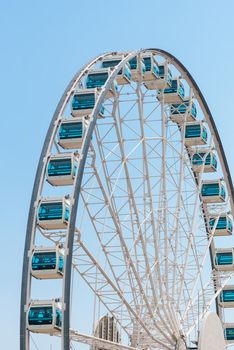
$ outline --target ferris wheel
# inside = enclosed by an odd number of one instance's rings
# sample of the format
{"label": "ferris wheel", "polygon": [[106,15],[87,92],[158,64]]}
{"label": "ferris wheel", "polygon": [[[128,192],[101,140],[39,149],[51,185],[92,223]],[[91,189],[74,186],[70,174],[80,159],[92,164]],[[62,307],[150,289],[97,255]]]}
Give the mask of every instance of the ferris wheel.
{"label": "ferris wheel", "polygon": [[234,251],[232,247],[234,196],[232,181],[222,144],[211,113],[199,88],[187,69],[171,54],[159,49],[145,49],[137,52],[123,53],[112,52],[97,57],[81,69],[72,79],[58,104],[48,130],[42,150],[35,179],[29,213],[24,254],[21,295],[20,350],[46,349],[45,344],[55,344],[53,349],[76,349],[78,344],[83,343],[95,349],[121,350],[148,349],[178,349],[221,350],[234,345],[234,319],[230,310],[234,305]]}

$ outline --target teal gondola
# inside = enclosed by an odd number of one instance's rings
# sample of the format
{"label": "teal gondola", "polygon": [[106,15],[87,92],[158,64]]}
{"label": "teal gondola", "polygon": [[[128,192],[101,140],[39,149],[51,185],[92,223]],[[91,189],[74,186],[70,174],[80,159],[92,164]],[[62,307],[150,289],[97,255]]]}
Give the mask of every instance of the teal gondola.
{"label": "teal gondola", "polygon": [[185,144],[186,146],[190,146],[203,145],[207,143],[208,135],[207,130],[203,124],[202,122],[195,122],[193,123],[187,123],[185,126],[185,134],[184,136],[185,140]]}
{"label": "teal gondola", "polygon": [[166,62],[162,64],[159,64],[154,57],[153,54],[144,54],[142,57],[143,61],[145,65],[145,72],[143,77],[144,85],[145,85],[147,89],[151,90],[158,89],[170,88],[172,83],[172,74]]}
{"label": "teal gondola", "polygon": [[48,161],[47,168],[47,180],[51,185],[56,186],[73,185],[75,177],[77,173],[79,158],[79,157],[78,153],[68,153],[62,154],[60,153],[58,154],[50,157]]}
{"label": "teal gondola", "polygon": [[230,285],[232,286],[225,286],[221,292],[220,293],[219,298],[219,302],[220,306],[221,306],[225,308],[230,308],[234,307],[234,286]]}
{"label": "teal gondola", "polygon": [[[102,68],[104,69],[93,70],[88,73],[86,80],[86,88],[89,89],[98,88],[102,88],[106,83],[111,73],[111,69],[109,68]],[[118,91],[118,85],[116,79],[115,79],[111,87],[108,92],[107,91],[106,98],[108,98],[113,97]]]}
{"label": "teal gondola", "polygon": [[224,186],[221,180],[206,180],[208,181],[203,181],[201,188],[201,196],[204,203],[220,203],[225,201],[226,197],[226,191]]}
{"label": "teal gondola", "polygon": [[67,149],[80,149],[82,146],[88,124],[88,119],[83,118],[85,117],[81,117],[79,118],[65,119],[61,121],[61,122],[58,133],[58,143],[62,148]]}
{"label": "teal gondola", "polygon": [[49,198],[47,199],[43,199],[40,201],[37,213],[37,222],[40,227],[44,229],[63,229],[67,227],[69,221],[70,215],[70,202],[67,198],[63,198],[57,199]]}
{"label": "teal gondola", "polygon": [[44,301],[32,301],[29,307],[27,318],[27,327],[31,332],[40,333],[47,333],[53,335],[53,332],[56,333],[61,330],[62,326],[62,310],[61,303],[54,300],[48,300]]}
{"label": "teal gondola", "polygon": [[[132,76],[130,66],[128,62],[127,61],[124,65],[124,67],[120,69],[116,77],[116,80],[119,85],[123,85],[128,84],[131,82]],[[124,56],[117,56],[113,57],[107,57],[102,60],[102,65],[101,63],[102,68],[116,67],[116,66],[120,64],[120,63],[124,58]]]}
{"label": "teal gondola", "polygon": [[167,88],[158,92],[157,98],[161,101],[161,100],[165,102],[166,103],[182,103],[184,98],[185,98],[185,90],[183,85],[180,79],[178,78],[172,79],[171,86]]}
{"label": "teal gondola", "polygon": [[211,172],[215,172],[217,169],[217,158],[214,152],[209,150],[202,149],[200,150],[196,150],[196,153],[193,154],[191,158],[192,167],[195,172],[202,172],[206,173]]}
{"label": "teal gondola", "polygon": [[233,261],[234,263],[233,256],[233,248],[220,248],[215,250],[215,261],[214,259],[215,264],[215,268],[218,270],[229,271],[234,269],[234,266]]}
{"label": "teal gondola", "polygon": [[129,64],[131,72],[132,80],[135,81],[139,81],[143,79],[146,69],[145,65],[141,57],[135,56],[135,57],[130,60],[129,59]]}
{"label": "teal gondola", "polygon": [[181,103],[171,104],[170,109],[170,119],[178,124],[186,122],[192,122],[196,121],[197,115],[197,109],[195,103],[191,100],[184,100],[183,103]]}
{"label": "teal gondola", "polygon": [[227,343],[234,343],[234,323],[225,323],[224,326],[224,337]]}
{"label": "teal gondola", "polygon": [[[92,114],[93,111],[97,101],[99,94],[99,92],[97,88],[93,89],[89,89],[81,90],[74,92],[73,96],[71,99],[71,112],[74,117],[78,117],[85,116]],[[98,116],[101,118],[104,116],[104,108],[105,107],[101,106]]]}
{"label": "teal gondola", "polygon": [[31,261],[31,272],[32,276],[38,279],[58,279],[63,277],[64,265],[64,251],[58,246],[53,247],[38,247],[33,250]]}
{"label": "teal gondola", "polygon": [[225,213],[216,218],[214,217],[210,217],[209,220],[209,232],[213,232],[215,236],[228,236],[232,235],[233,231],[233,221],[231,217],[227,214]]}

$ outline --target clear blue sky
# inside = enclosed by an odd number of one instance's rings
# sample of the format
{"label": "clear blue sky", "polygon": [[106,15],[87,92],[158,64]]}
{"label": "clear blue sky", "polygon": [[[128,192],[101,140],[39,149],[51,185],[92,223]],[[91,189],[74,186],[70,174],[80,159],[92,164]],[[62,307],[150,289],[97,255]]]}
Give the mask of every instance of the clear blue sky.
{"label": "clear blue sky", "polygon": [[0,329],[0,347],[12,350],[18,349],[19,305],[22,257],[27,214],[36,167],[46,130],[55,107],[66,85],[72,76],[85,62],[98,54],[106,51],[133,50],[141,48],[154,47],[162,48],[169,51],[179,58],[194,76],[205,96],[213,114],[221,136],[232,174],[234,175],[234,154],[233,150],[234,116],[233,107],[234,97],[233,68],[234,46],[234,0],[169,0],[165,1],[149,0],[145,1],[135,0],[85,0],[9,1],[0,0],[0,63],[1,135],[0,140],[2,153],[1,160],[1,239],[2,243],[1,262],[2,267],[0,288],[1,306]]}

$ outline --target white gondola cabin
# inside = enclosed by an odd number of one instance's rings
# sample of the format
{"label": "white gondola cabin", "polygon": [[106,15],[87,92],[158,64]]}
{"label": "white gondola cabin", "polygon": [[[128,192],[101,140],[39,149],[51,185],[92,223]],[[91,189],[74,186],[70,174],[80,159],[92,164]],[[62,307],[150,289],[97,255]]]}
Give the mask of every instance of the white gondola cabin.
{"label": "white gondola cabin", "polygon": [[63,153],[65,154],[60,153],[49,158],[47,166],[47,180],[51,185],[55,186],[72,185],[74,182],[78,167],[79,157],[78,153]]}
{"label": "white gondola cabin", "polygon": [[203,145],[207,143],[208,136],[206,127],[204,126],[202,122],[197,122],[193,123],[186,123],[185,128],[185,144],[186,146],[190,146]]}
{"label": "white gondola cabin", "polygon": [[217,270],[226,271],[233,271],[234,269],[234,249],[232,248],[219,248],[215,250],[215,267]]}
{"label": "white gondola cabin", "polygon": [[220,293],[219,298],[219,303],[221,307],[228,308],[233,308],[234,306],[234,285],[228,285],[227,287],[226,285]]}
{"label": "white gondola cabin", "polygon": [[224,186],[221,180],[220,179],[218,180],[206,180],[202,182],[201,191],[201,196],[204,203],[220,203],[225,202],[226,196],[226,191]]}
{"label": "white gondola cabin", "polygon": [[162,100],[166,103],[182,103],[185,96],[185,90],[183,85],[179,78],[174,78],[171,83],[171,86],[163,90],[161,90],[159,91],[157,96],[158,100]]}
{"label": "white gondola cabin", "polygon": [[233,229],[233,220],[228,213],[224,213],[217,217],[210,217],[209,220],[209,231],[210,233],[214,232],[214,236],[228,236],[232,235]]}
{"label": "white gondola cabin", "polygon": [[129,61],[129,62],[132,78],[133,81],[140,81],[143,77],[145,73],[146,70],[145,65],[142,59],[136,56]]}
{"label": "white gondola cabin", "polygon": [[79,118],[65,119],[61,121],[58,134],[58,143],[62,148],[67,149],[80,149],[82,146],[83,141],[85,136],[85,132],[87,128],[88,124],[88,119],[84,117]]}
{"label": "white gondola cabin", "polygon": [[146,54],[142,56],[145,67],[145,71],[143,79],[144,80],[144,84],[148,90],[159,89],[169,88],[171,87],[172,79],[172,75],[167,63],[162,64],[158,64],[153,55],[154,54]]}
{"label": "white gondola cabin", "polygon": [[53,335],[61,331],[62,325],[62,304],[55,300],[35,300],[30,303],[27,315],[27,327],[31,332],[40,333],[45,333]]}
{"label": "white gondola cabin", "polygon": [[58,279],[63,278],[64,266],[64,250],[58,246],[52,247],[37,247],[32,251],[31,262],[31,275],[38,279]]}
{"label": "white gondola cabin", "polygon": [[209,150],[203,149],[199,149],[201,150],[196,150],[196,152],[192,154],[191,159],[192,167],[193,171],[197,172],[198,173],[205,172],[203,173],[214,172],[217,170],[217,158],[214,152]]}
{"label": "white gondola cabin", "polygon": [[[72,116],[77,117],[86,116],[91,114],[92,113],[98,98],[100,91],[96,88],[92,89],[87,89],[76,91],[74,93],[72,98],[71,99],[71,112]],[[104,108],[102,105],[99,112],[98,117],[102,118],[104,115]]]}
{"label": "white gondola cabin", "polygon": [[192,100],[186,100],[182,103],[172,104],[170,107],[170,119],[174,122],[178,123],[178,124],[186,122],[192,122],[196,121],[197,113],[197,111],[196,106]]}
{"label": "white gondola cabin", "polygon": [[70,201],[64,197],[62,198],[42,198],[39,203],[37,214],[37,222],[40,227],[44,229],[52,230],[57,229],[65,229],[67,226],[69,221],[70,215]]}
{"label": "white gondola cabin", "polygon": [[227,344],[234,343],[234,323],[225,323],[224,326],[224,337],[226,341]]}
{"label": "white gondola cabin", "polygon": [[[111,69],[109,68],[105,68],[101,69],[98,69],[90,71],[89,72],[86,79],[86,88],[89,89],[98,88],[102,88],[105,84],[107,80],[111,73]],[[116,80],[115,79],[111,87],[107,93],[105,98],[109,98],[114,96],[118,90],[118,85]]]}
{"label": "white gondola cabin", "polygon": [[[131,76],[132,77],[129,63],[127,62],[124,66],[118,73],[116,77],[116,80],[119,85],[129,84],[131,80]],[[102,68],[116,67],[124,58],[124,56],[113,56],[111,57],[107,57],[102,60]]]}

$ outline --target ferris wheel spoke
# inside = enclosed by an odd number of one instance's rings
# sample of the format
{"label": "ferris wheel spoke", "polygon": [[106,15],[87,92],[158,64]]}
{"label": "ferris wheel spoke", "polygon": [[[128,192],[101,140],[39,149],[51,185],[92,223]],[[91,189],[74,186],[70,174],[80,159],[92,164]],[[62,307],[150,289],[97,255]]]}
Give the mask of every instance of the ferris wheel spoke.
{"label": "ferris wheel spoke", "polygon": [[[148,310],[150,309],[151,317],[156,328],[161,332],[161,330],[158,325],[156,327],[156,322],[155,322],[152,310],[150,305],[145,294],[144,295],[142,284],[141,286],[140,278],[135,268],[131,258],[129,257],[131,256],[126,245],[125,244],[123,238],[121,238],[122,234],[121,232],[120,234],[120,228],[118,223],[117,222],[115,223],[118,234],[118,235],[122,241],[121,244],[123,244],[124,257],[125,255],[127,255],[127,260],[125,260],[127,265],[128,263],[130,267],[131,267],[133,275],[133,277],[130,281],[130,286],[134,280],[134,284],[138,283],[137,284],[138,288],[135,287],[137,286],[132,286],[133,294],[134,295],[136,290],[139,290],[141,298],[143,298]],[[102,189],[104,200],[105,198],[105,203],[106,203],[109,210],[112,211],[110,202],[108,196],[104,191],[103,187],[101,183],[101,180],[98,175],[98,171],[96,171],[96,176],[101,189]],[[115,217],[113,212],[111,216],[111,218]],[[169,337],[163,331],[164,336]],[[109,255],[111,251],[109,248],[108,253]],[[105,247],[107,247],[107,243],[105,243]],[[115,249],[115,255],[116,253],[116,247]],[[112,194],[109,196],[112,197]]]}
{"label": "ferris wheel spoke", "polygon": [[[127,253],[127,258],[126,263],[129,264],[129,261],[134,277],[135,284],[136,282],[138,286],[137,290],[140,290],[140,294],[143,295],[144,301],[146,304],[149,311],[150,309],[151,314],[151,318],[152,318],[156,328],[158,329],[159,327],[157,326],[152,313],[151,308],[145,295],[145,294],[142,293],[143,289],[137,272],[135,268],[127,248],[127,246],[126,246],[123,238],[121,238],[122,241],[120,246],[125,245],[123,251],[125,256]],[[108,194],[107,196],[104,192],[104,189],[101,183],[101,181],[99,178],[100,186],[104,194],[105,202],[106,203],[108,203],[107,207],[110,209],[111,209],[111,204],[109,199],[108,198]],[[116,226],[117,224],[118,233],[120,230],[119,226],[118,228],[118,223],[115,223]],[[104,164],[104,167],[107,163],[107,161],[101,163]],[[109,176],[107,176],[105,175],[108,183],[108,180]],[[113,217],[115,216],[113,212],[111,215]],[[122,237],[122,233],[120,234],[119,232],[119,236]],[[98,142],[99,145],[102,143]],[[133,207],[130,207],[130,211],[131,209]],[[107,174],[106,170],[105,173],[106,174]],[[139,288],[139,285],[140,286],[142,287]],[[111,197],[113,200],[112,196]],[[134,288],[135,289],[136,291],[136,288]]]}
{"label": "ferris wheel spoke", "polygon": [[169,276],[168,271],[168,261],[167,257],[169,256],[168,251],[168,232],[167,209],[167,196],[166,173],[166,151],[167,141],[166,143],[167,128],[164,109],[164,100],[161,103],[161,133],[162,137],[161,152],[162,150],[161,159],[161,171],[160,194],[159,198],[160,220],[160,225],[164,227],[164,246],[162,250],[164,257],[163,262],[164,260],[164,270],[165,288],[167,292],[169,289],[168,276]]}
{"label": "ferris wheel spoke", "polygon": [[[143,235],[141,224],[137,207],[131,182],[130,177],[130,176],[127,165],[129,163],[125,161],[124,163],[124,167],[127,185],[131,200],[129,204],[130,204],[130,208],[132,206],[136,219],[138,231],[139,239],[141,243],[143,254],[145,260],[147,275],[150,281],[151,291],[152,295],[156,295],[154,283],[152,278],[150,266],[148,258],[146,251],[145,242]],[[126,157],[122,143],[121,134],[122,134],[121,127],[119,129],[118,124],[116,119],[115,128],[116,126],[116,132],[119,143],[120,150],[122,159],[128,159],[128,157]],[[155,321],[150,305],[148,304],[147,297],[144,295],[143,297],[146,304],[153,320],[153,322],[156,328],[158,328],[157,324]],[[117,113],[120,114],[120,109],[119,104],[117,108]],[[153,297],[155,302],[156,302],[156,298]]]}
{"label": "ferris wheel spoke", "polygon": [[[79,262],[79,255],[76,255],[77,262],[75,264],[75,268],[79,272],[81,276],[88,284],[91,289],[96,292],[96,295],[101,299],[105,306],[109,311],[113,313],[117,320],[120,319],[121,328],[123,325],[124,318],[117,316],[123,314],[122,306],[125,305],[128,311],[132,317],[134,317],[150,338],[151,338],[157,343],[161,345],[165,345],[168,350],[172,348],[164,344],[160,339],[155,337],[153,333],[151,333],[147,327],[144,322],[134,310],[124,297],[123,293],[117,289],[115,285],[106,274],[104,270],[100,266],[93,256],[85,246],[82,241],[79,242],[78,251],[80,247],[85,254],[81,254],[81,259]],[[99,281],[100,285],[97,290],[93,285],[97,286],[97,282],[96,278],[97,274],[97,269],[100,274]],[[111,309],[110,305],[115,306],[115,312]],[[125,329],[125,330],[128,334],[130,332]],[[132,321],[129,326],[132,327]],[[130,329],[131,333],[132,331],[131,327]],[[86,260],[88,256],[88,261]],[[82,271],[80,270],[82,267]],[[92,270],[94,271],[92,274]]]}
{"label": "ferris wheel spoke", "polygon": [[[184,161],[182,158],[180,161],[179,171],[180,175],[178,186],[178,192],[174,219],[172,233],[170,239],[174,236],[174,245],[173,249],[174,255],[174,260],[173,264],[174,266],[173,270],[172,295],[176,295],[176,283],[178,254],[180,234],[179,230],[180,222],[180,216],[182,200],[182,189],[183,185],[184,169]],[[183,142],[182,140],[181,147],[181,154],[183,154],[184,150]]]}
{"label": "ferris wheel spoke", "polygon": [[[111,273],[114,278],[116,284],[119,289],[128,293],[129,287],[131,287],[131,290],[135,290],[132,285],[132,280],[130,275],[128,269],[125,271],[126,264],[123,256],[121,255],[122,251],[118,249],[116,245],[113,246],[114,250],[112,251],[108,248],[117,237],[118,234],[114,231],[111,237],[110,235],[107,242],[103,243],[103,236],[105,232],[98,229],[98,224],[104,225],[103,224],[102,218],[98,217],[97,213],[92,215],[87,205],[87,211],[92,222],[95,230],[97,234],[99,242],[104,253],[110,269]],[[141,296],[135,292],[132,296],[132,303],[135,310],[137,310],[138,300]],[[116,275],[115,269],[116,265],[125,272],[119,272]],[[106,229],[112,230],[112,227],[108,227],[108,225],[104,224]],[[87,202],[82,193],[82,197],[85,203]],[[105,208],[105,204],[104,202],[103,208]],[[107,215],[103,216],[107,219]],[[125,276],[126,272],[128,277]],[[112,263],[114,259],[115,263]]]}
{"label": "ferris wheel spoke", "polygon": [[[181,157],[180,167],[180,171],[179,186],[176,182],[176,180],[174,180],[174,176],[172,172],[171,171],[173,165],[172,164],[169,168],[167,165],[166,169],[169,173],[170,174],[170,178],[173,180],[173,184],[176,189],[177,187],[178,192],[177,199],[177,212],[174,216],[177,223],[177,231],[178,229],[179,217],[178,213],[180,212],[181,208],[180,202],[181,204],[182,202],[182,194],[181,196],[182,189],[181,184],[181,180],[183,177],[182,169],[184,162],[184,157]],[[171,239],[173,236],[173,234],[170,238],[170,245],[171,243],[173,248],[172,251],[174,255],[174,264],[173,262],[174,268],[174,280],[173,284],[175,287],[175,277],[177,269],[177,260],[178,240],[178,230],[176,236],[177,238],[174,245],[172,243]],[[196,251],[195,253],[194,251],[194,256],[197,262],[197,260]],[[183,142],[181,152],[183,155]],[[181,272],[179,267],[178,271],[180,272],[180,276],[181,276]],[[175,294],[176,293],[172,294],[175,295]],[[178,205],[179,202],[179,207]]]}
{"label": "ferris wheel spoke", "polygon": [[[103,244],[102,242],[102,248],[105,253],[108,260],[110,256],[114,257],[115,255],[117,260],[119,260],[119,264],[123,264],[123,266],[126,266],[124,260],[125,262],[123,255],[122,256],[121,254],[122,258],[118,257],[120,252],[122,254],[120,249],[118,254],[116,244],[114,247],[114,252],[111,252],[110,247],[108,251],[108,253],[106,250],[108,246],[113,240],[113,238],[109,237],[109,241],[108,241]],[[97,214],[95,213],[91,213],[90,215],[91,220],[93,223],[95,227],[97,222],[101,223],[102,221],[102,217],[99,218]],[[107,201],[107,195],[105,194],[103,198],[103,203],[102,207],[105,208],[110,208],[111,204],[109,198]],[[95,177],[97,181],[97,187],[100,188],[102,187],[101,179],[98,175],[98,170],[94,168],[94,171]],[[118,232],[119,228],[118,225],[119,225],[116,221],[115,225],[115,229],[113,233],[114,237],[118,237],[117,236],[116,230]],[[88,208],[90,207],[90,200],[86,199],[85,205],[87,209]],[[116,279],[114,280],[119,281],[120,280],[120,276],[118,276],[114,278]],[[100,243],[103,239],[104,238],[100,237],[99,237]],[[134,300],[135,300],[139,299],[135,295]],[[113,219],[110,215],[109,219],[113,220]],[[100,236],[98,233],[98,229],[96,229],[97,234]],[[107,216],[105,213],[104,217],[107,218]],[[114,271],[112,268],[112,272],[114,275]],[[123,276],[121,276],[121,280],[123,280]],[[85,191],[84,187],[83,189],[83,193]],[[106,206],[107,202],[108,200],[108,206]],[[115,220],[116,215],[115,217],[114,215],[114,220]],[[102,235],[103,237],[103,231],[102,233],[101,237]],[[111,194],[110,197],[111,199]]]}
{"label": "ferris wheel spoke", "polygon": [[[125,176],[128,192],[129,194],[130,192],[131,200],[129,200],[129,206],[133,212],[136,218],[138,235],[139,239],[141,242],[145,261],[147,272],[149,271],[149,267],[150,265],[148,261],[148,259],[146,255],[145,245],[142,232],[141,225],[135,199],[134,200],[134,195],[130,179],[129,172],[127,167],[127,163],[125,160],[124,165]],[[122,159],[126,159],[130,156],[129,155],[127,156],[125,155],[124,150],[122,146],[121,133],[121,129],[118,128],[117,123],[115,124],[116,128],[116,132],[118,140],[120,144],[120,150]],[[143,178],[144,174],[143,174],[140,169],[140,173]],[[139,169],[138,169],[133,165],[134,168],[139,171]],[[143,185],[141,184],[140,184],[138,188],[139,188]],[[154,291],[154,287],[152,283],[151,288],[152,286]],[[140,135],[138,135],[138,136],[140,140]]]}
{"label": "ferris wheel spoke", "polygon": [[101,267],[96,260],[81,241],[77,244],[73,262],[75,269],[81,276],[107,309],[113,316],[121,326],[121,327],[129,336],[132,331],[132,320],[133,322],[132,308],[128,301],[124,298],[121,291],[117,287],[111,280]]}
{"label": "ferris wheel spoke", "polygon": [[[137,90],[140,125],[142,144],[142,156],[144,164],[144,168],[145,174],[144,172],[143,180],[147,185],[147,195],[149,199],[149,207],[150,223],[152,227],[152,233],[154,245],[155,257],[159,257],[159,250],[157,240],[157,232],[155,224],[156,220],[154,214],[153,204],[153,199],[150,181],[150,175],[148,166],[147,153],[144,130],[144,110],[143,99],[144,95],[143,95],[139,85],[138,84]],[[151,287],[152,287],[153,296],[154,304],[157,305],[158,303],[156,298],[155,281],[159,281],[157,285],[160,291],[159,294],[159,298],[161,298],[163,294],[163,289],[162,291],[163,283],[160,268],[158,262],[156,261],[153,266],[154,267],[149,273],[147,277],[150,278]],[[164,313],[168,323],[171,325],[173,330],[173,324],[171,324],[171,319],[168,315],[168,313],[165,306],[163,302],[162,306]],[[165,326],[168,330],[168,326],[163,316],[158,312],[159,317]],[[156,270],[158,275],[153,278],[152,272]],[[142,222],[141,225],[142,228]]]}
{"label": "ferris wheel spoke", "polygon": [[[199,206],[200,202],[199,194],[197,194],[195,200],[193,213],[191,221],[191,232],[188,238],[188,241],[184,256],[185,256],[184,264],[183,277],[182,277],[179,289],[178,299],[177,304],[177,306],[178,308],[181,302],[182,292],[185,279],[185,274],[188,267],[189,259],[189,253],[192,247],[193,246],[193,249],[196,250],[196,246],[195,248],[193,245],[194,239],[194,235],[193,232],[195,232],[196,223],[195,219],[197,218],[197,214],[199,210]],[[183,205],[186,209],[186,207],[183,202]],[[190,222],[190,220],[187,221]]]}
{"label": "ferris wheel spoke", "polygon": [[[204,252],[204,254],[199,265],[198,271],[194,281],[193,285],[191,289],[190,299],[186,309],[185,310],[185,315],[186,315],[188,310],[190,307],[191,306],[195,291],[201,275],[202,270],[204,266],[204,264],[208,254],[209,254],[210,245],[212,244],[213,239],[213,235],[211,235],[208,241],[207,247],[206,248]],[[204,288],[202,284],[202,289]],[[213,285],[213,281],[211,281],[212,283]]]}
{"label": "ferris wheel spoke", "polygon": [[[202,276],[205,262],[206,262],[209,251],[210,245],[212,242],[213,237],[211,237],[207,245],[205,250],[198,254],[195,243],[196,241],[194,236],[192,236],[191,239],[191,249],[192,256],[191,256],[197,268],[197,271],[195,275],[195,279],[194,277],[191,284],[190,282],[190,291],[188,300],[188,304],[185,308],[186,311],[193,298],[195,297],[194,294],[199,283],[201,289],[203,290],[204,288],[204,284]],[[205,244],[203,240],[200,244]],[[199,243],[197,243],[198,248],[199,247]],[[206,300],[202,301],[205,302],[205,301]]]}
{"label": "ferris wheel spoke", "polygon": [[[104,162],[102,162],[104,169],[106,180],[108,184],[108,195],[104,190],[102,182],[99,175],[99,170],[94,167],[94,171],[98,186],[101,190],[103,198],[103,205],[107,206],[109,214],[109,219],[113,220],[115,229],[113,233],[115,238],[118,238],[119,233],[121,229],[119,219],[117,222],[117,217],[118,210],[116,207],[114,199],[114,192],[119,176],[121,175],[122,167],[120,167],[119,174],[114,185],[114,188],[112,188],[110,181],[107,180],[111,178],[108,173],[108,169],[105,167]],[[111,247],[113,239],[112,237],[109,237],[109,240],[102,244],[105,248],[104,250],[107,256],[115,256],[117,260],[122,261],[126,269],[124,269],[128,276],[127,278],[131,287],[131,291],[133,296],[133,300],[139,305],[142,301],[141,298],[141,294],[136,295],[137,288],[133,284],[135,279],[131,275],[131,271],[129,268],[129,262],[126,258],[125,253],[125,248],[121,248],[122,246],[117,250],[118,244]],[[101,222],[102,218],[98,219],[98,218],[95,214],[95,221]],[[102,232],[102,236],[99,235],[99,240],[102,242],[104,238]],[[134,249],[135,254],[135,258],[137,261],[137,253]],[[100,150],[102,157],[104,156],[102,149]],[[120,280],[119,275],[115,280]],[[99,140],[98,135],[96,135],[98,141]],[[123,274],[120,279],[123,280]],[[87,202],[87,208],[89,205]],[[135,306],[137,310],[137,306],[135,305]],[[107,214],[104,215],[107,217]]]}

